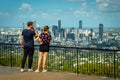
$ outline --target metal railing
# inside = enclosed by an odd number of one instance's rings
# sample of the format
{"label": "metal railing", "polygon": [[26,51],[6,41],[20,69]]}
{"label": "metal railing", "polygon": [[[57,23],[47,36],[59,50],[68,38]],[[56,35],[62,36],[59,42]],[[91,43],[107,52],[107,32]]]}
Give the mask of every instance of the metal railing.
{"label": "metal railing", "polygon": [[[95,75],[99,76],[103,76],[116,78],[120,78],[120,50],[101,49],[93,48],[86,48],[72,47],[54,46],[50,46],[50,51],[47,60],[47,64],[46,66],[49,71],[60,71],[71,72],[79,74]],[[7,44],[1,43],[0,46],[0,65],[14,67],[19,67],[21,66],[21,62],[23,54],[23,50],[21,49],[19,44]],[[38,54],[38,50],[39,46],[37,45],[35,45],[34,59],[33,62],[33,68],[36,69],[37,65]],[[26,68],[27,66],[27,61],[26,63]]]}

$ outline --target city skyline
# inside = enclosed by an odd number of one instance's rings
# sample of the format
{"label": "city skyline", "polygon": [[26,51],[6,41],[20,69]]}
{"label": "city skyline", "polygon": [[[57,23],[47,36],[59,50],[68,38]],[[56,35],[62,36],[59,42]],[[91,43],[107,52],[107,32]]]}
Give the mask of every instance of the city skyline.
{"label": "city skyline", "polygon": [[30,0],[10,0],[12,1],[6,0],[1,0],[0,7],[0,28],[1,26],[16,27],[22,27],[23,22],[25,23],[29,21],[36,21],[36,23],[42,27],[45,25],[50,25],[48,26],[56,25],[58,24],[58,20],[61,20],[61,27],[65,28],[68,27],[72,27],[79,28],[79,21],[82,20],[82,24],[83,28],[98,28],[101,23],[103,24],[105,28],[111,27],[112,28],[119,28],[120,26],[119,22],[120,20],[120,0],[82,0],[34,0],[36,1]]}

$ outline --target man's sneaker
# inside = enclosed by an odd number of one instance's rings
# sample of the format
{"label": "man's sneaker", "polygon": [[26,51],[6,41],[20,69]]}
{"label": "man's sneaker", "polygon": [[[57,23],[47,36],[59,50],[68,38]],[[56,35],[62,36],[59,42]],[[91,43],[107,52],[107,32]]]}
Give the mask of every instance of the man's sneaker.
{"label": "man's sneaker", "polygon": [[33,69],[28,69],[28,72],[33,72]]}
{"label": "man's sneaker", "polygon": [[26,70],[22,69],[21,68],[21,72],[24,72]]}
{"label": "man's sneaker", "polygon": [[43,70],[42,72],[47,72],[47,70]]}
{"label": "man's sneaker", "polygon": [[35,72],[39,72],[39,70],[35,70]]}

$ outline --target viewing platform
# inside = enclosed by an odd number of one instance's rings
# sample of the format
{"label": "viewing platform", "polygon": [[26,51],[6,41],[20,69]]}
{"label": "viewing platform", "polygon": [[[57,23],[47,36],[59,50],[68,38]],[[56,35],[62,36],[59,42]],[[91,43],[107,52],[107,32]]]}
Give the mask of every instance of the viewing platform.
{"label": "viewing platform", "polygon": [[78,75],[74,73],[62,72],[49,72],[49,71],[44,73],[42,72],[37,73],[35,72],[26,72],[28,71],[24,72],[20,72],[20,69],[18,68],[11,68],[3,66],[0,66],[0,80],[113,80],[115,79],[105,77],[91,76],[78,74]]}

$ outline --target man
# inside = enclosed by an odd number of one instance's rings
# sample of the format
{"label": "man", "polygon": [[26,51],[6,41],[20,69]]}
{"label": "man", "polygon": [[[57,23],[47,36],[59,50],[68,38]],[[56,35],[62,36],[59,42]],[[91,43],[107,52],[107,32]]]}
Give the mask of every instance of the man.
{"label": "man", "polygon": [[27,25],[28,26],[26,30],[25,28],[22,32],[21,43],[21,47],[24,51],[24,54],[22,59],[21,72],[24,72],[25,71],[24,68],[27,56],[28,56],[28,71],[34,71],[31,69],[33,60],[34,48],[34,36],[37,37],[38,36],[37,32],[34,27],[33,24],[33,22],[28,22]]}

